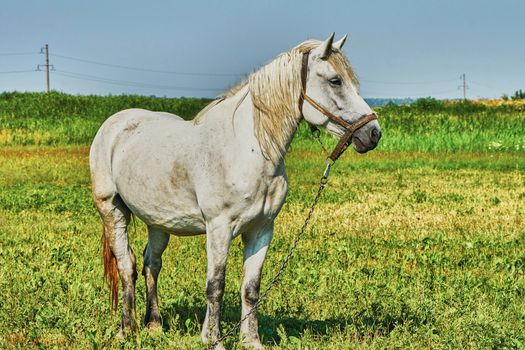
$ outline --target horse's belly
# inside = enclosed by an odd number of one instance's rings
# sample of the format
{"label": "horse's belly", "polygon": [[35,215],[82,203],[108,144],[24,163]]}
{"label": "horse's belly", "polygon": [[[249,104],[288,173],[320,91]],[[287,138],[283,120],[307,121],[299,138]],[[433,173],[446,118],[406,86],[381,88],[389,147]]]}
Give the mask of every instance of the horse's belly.
{"label": "horse's belly", "polygon": [[148,225],[156,227],[172,234],[183,235],[196,235],[205,233],[205,222],[200,211],[194,210],[189,206],[185,207],[183,203],[172,204],[166,203],[147,203],[143,202],[138,205],[134,205],[134,203],[128,203],[124,200],[133,213]]}
{"label": "horse's belly", "polygon": [[[133,213],[148,225],[160,228],[169,233],[180,235],[193,235],[205,233],[205,222],[194,195],[190,189],[186,190],[167,188],[157,188],[150,183],[135,184],[120,184],[118,191],[123,200]],[[140,191],[133,191],[132,188],[140,188]]]}

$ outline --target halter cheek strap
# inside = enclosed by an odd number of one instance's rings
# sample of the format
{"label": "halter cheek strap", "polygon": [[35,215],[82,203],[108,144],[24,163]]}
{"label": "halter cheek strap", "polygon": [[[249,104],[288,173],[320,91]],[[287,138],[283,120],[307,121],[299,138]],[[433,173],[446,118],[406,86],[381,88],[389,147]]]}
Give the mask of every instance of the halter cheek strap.
{"label": "halter cheek strap", "polygon": [[[299,105],[299,110],[302,114],[303,105],[305,100],[313,107],[319,111],[333,122],[339,125],[345,129],[345,132],[336,146],[330,155],[329,158],[334,162],[342,155],[351,142],[353,134],[359,129],[371,121],[378,119],[375,113],[374,113],[361,116],[355,123],[351,123],[338,116],[336,116],[306,94],[306,89],[309,53],[309,52],[304,53],[302,58],[301,77],[302,88],[298,103]],[[313,131],[318,130],[316,126],[309,123],[311,130]]]}

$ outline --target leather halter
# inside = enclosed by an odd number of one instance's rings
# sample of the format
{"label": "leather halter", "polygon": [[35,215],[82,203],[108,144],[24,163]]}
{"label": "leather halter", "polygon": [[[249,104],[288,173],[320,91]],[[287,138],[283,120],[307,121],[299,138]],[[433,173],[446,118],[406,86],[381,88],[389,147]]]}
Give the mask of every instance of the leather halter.
{"label": "leather halter", "polygon": [[[369,122],[377,119],[376,113],[374,113],[361,116],[356,122],[352,123],[349,122],[340,117],[333,114],[320,104],[306,94],[306,88],[308,68],[308,64],[309,52],[304,53],[302,58],[301,77],[302,88],[299,100],[299,110],[302,114],[303,105],[305,100],[313,107],[319,111],[333,122],[341,126],[345,129],[345,132],[336,146],[328,158],[335,162],[344,152],[351,142],[354,133]],[[314,131],[317,129],[314,125],[310,124],[310,128]]]}

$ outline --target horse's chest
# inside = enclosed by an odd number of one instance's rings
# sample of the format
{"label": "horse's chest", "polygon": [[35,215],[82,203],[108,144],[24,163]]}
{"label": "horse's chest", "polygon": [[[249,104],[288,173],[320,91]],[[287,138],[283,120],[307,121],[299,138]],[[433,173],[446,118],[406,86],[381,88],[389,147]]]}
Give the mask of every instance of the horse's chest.
{"label": "horse's chest", "polygon": [[275,177],[268,187],[268,189],[265,196],[264,213],[266,215],[273,218],[278,214],[284,203],[287,193],[288,186],[287,185],[287,179],[285,175],[281,176]]}
{"label": "horse's chest", "polygon": [[230,215],[238,231],[243,231],[261,223],[274,220],[284,203],[287,192],[287,180],[285,175],[275,177],[266,183],[256,187],[256,191],[247,191],[240,195],[241,200],[237,201],[237,205],[233,206]]}

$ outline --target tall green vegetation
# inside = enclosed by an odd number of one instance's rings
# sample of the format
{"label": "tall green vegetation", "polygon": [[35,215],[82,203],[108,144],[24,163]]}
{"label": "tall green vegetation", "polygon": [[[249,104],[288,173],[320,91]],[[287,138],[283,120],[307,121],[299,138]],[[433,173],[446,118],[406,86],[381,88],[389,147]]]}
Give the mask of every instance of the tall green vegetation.
{"label": "tall green vegetation", "polygon": [[208,103],[209,99],[185,98],[160,98],[131,95],[107,96],[76,96],[57,92],[47,93],[22,93],[15,92],[0,94],[0,145],[48,145],[89,144],[102,122],[111,115],[121,110],[131,108],[141,108],[174,113],[189,120]]}
{"label": "tall green vegetation", "polygon": [[[378,150],[395,151],[443,152],[471,151],[482,152],[490,152],[496,150],[525,151],[525,105],[506,104],[494,106],[466,101],[451,103],[428,98],[417,100],[414,104],[397,106],[393,103],[377,110],[384,135]],[[134,96],[75,96],[54,92],[49,94],[37,93],[8,93],[0,94],[0,145],[86,145],[90,143],[97,130],[104,120],[115,112],[128,108],[141,108],[175,113],[186,119],[192,119],[210,100],[185,98],[181,99]],[[307,128],[303,124],[294,143],[308,146],[313,144]],[[335,143],[335,139],[325,134],[323,138],[327,144]]]}
{"label": "tall green vegetation", "polygon": [[380,111],[380,117],[382,124],[384,138],[382,142],[383,149],[394,151],[430,151],[435,152],[474,151],[479,152],[499,150],[512,150],[523,151],[525,146],[525,105],[508,105],[492,106],[466,101],[451,103],[426,98],[417,100],[415,104],[402,106],[390,105]]}
{"label": "tall green vegetation", "polygon": [[[389,104],[382,108],[376,108],[383,134],[377,150],[412,152],[451,152],[466,151],[470,152],[517,151],[521,152],[525,150],[525,105],[502,105],[494,106],[466,101],[458,102],[445,102],[430,98],[423,98],[410,105],[401,105]],[[308,128],[304,127],[299,130],[304,142],[308,142]],[[329,144],[335,144],[336,140],[324,134],[324,141]]]}
{"label": "tall green vegetation", "polygon": [[0,94],[0,113],[9,115],[19,118],[39,118],[47,120],[53,120],[75,116],[91,119],[103,120],[110,115],[127,108],[141,108],[174,113],[184,118],[190,119],[208,103],[211,99],[191,98],[162,98],[134,95],[99,96],[95,95],[72,95],[58,92],[44,93],[33,93],[5,92]]}

